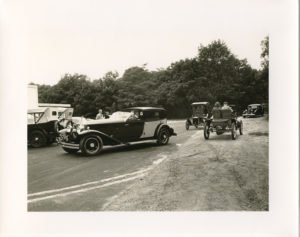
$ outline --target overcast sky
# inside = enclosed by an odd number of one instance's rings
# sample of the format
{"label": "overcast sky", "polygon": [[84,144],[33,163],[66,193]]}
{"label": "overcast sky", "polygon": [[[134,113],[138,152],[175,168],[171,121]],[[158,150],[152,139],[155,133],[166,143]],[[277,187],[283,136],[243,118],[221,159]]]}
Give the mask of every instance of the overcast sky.
{"label": "overcast sky", "polygon": [[252,67],[256,68],[260,67],[261,40],[268,35],[274,17],[278,16],[276,12],[280,8],[283,1],[269,0],[251,0],[247,1],[239,0],[221,1],[181,0],[112,0],[108,1],[94,0],[28,0],[7,2],[6,3],[11,14],[11,23],[18,27],[24,38],[24,57],[28,66],[28,80],[40,84],[56,84],[64,73],[80,73],[85,74],[92,79],[100,78],[108,71],[118,71],[121,76],[124,70],[132,66],[141,66],[146,63],[149,70],[155,70],[159,68],[166,68],[171,63],[181,59],[195,57],[200,44],[207,45],[213,40],[220,39],[224,40],[232,52],[240,59],[246,58]]}

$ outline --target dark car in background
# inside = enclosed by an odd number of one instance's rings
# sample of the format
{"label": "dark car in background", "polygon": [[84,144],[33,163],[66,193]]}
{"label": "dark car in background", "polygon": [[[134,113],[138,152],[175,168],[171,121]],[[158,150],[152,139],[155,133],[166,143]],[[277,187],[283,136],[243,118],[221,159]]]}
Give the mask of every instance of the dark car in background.
{"label": "dark car in background", "polygon": [[80,150],[83,154],[90,156],[99,154],[104,146],[108,145],[111,146],[123,144],[127,144],[134,142],[148,140],[155,140],[160,145],[166,145],[169,141],[170,136],[176,135],[173,129],[167,125],[167,118],[166,110],[162,108],[148,107],[133,107],[116,112],[111,115],[109,119],[89,120],[84,120],[79,124],[74,124],[73,127],[64,129],[60,131],[60,137],[59,142],[64,150],[69,153],[75,153]]}
{"label": "dark car in background", "polygon": [[252,104],[248,105],[247,109],[243,112],[243,116],[244,118],[257,117],[264,116],[264,108],[262,104]]}
{"label": "dark car in background", "polygon": [[191,104],[192,116],[188,118],[187,119],[185,124],[186,130],[189,130],[190,126],[195,126],[195,128],[198,128],[198,126],[204,125],[205,119],[208,115],[208,111],[210,110],[210,103],[208,102],[195,102]]}

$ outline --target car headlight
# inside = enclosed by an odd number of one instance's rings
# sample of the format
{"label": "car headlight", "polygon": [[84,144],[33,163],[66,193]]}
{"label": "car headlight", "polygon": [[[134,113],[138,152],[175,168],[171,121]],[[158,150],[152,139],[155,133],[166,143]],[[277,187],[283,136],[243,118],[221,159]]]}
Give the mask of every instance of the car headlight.
{"label": "car headlight", "polygon": [[74,133],[71,133],[73,139],[76,139],[78,136],[77,132],[72,132]]}
{"label": "car headlight", "polygon": [[85,128],[86,127],[82,124],[80,124],[76,127],[77,131],[83,131]]}
{"label": "car headlight", "polygon": [[76,130],[79,131],[89,130],[90,128],[91,127],[82,124],[78,124],[80,125],[77,125]]}

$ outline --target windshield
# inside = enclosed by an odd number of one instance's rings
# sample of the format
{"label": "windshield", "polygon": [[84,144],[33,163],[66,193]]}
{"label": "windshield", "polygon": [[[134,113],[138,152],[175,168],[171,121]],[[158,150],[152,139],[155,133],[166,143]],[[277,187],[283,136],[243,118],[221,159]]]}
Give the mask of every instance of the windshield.
{"label": "windshield", "polygon": [[118,111],[119,112],[114,112],[110,117],[109,119],[120,120],[127,120],[131,115],[131,113],[130,112],[126,112]]}
{"label": "windshield", "polygon": [[86,123],[87,119],[83,117],[72,117],[72,122],[75,124],[82,124]]}
{"label": "windshield", "polygon": [[192,108],[194,115],[202,115],[207,113],[207,109],[206,106],[202,105],[195,105],[193,106],[192,107]]}
{"label": "windshield", "polygon": [[40,119],[42,117],[43,113],[28,113],[27,116],[28,123],[37,123]]}

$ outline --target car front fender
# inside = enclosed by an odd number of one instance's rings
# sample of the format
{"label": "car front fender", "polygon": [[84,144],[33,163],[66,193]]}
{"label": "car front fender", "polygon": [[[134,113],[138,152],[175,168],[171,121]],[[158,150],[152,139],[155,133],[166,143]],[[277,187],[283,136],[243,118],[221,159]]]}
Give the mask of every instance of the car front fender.
{"label": "car front fender", "polygon": [[125,143],[109,135],[104,133],[97,130],[83,130],[78,132],[78,136],[80,139],[85,136],[91,134],[97,135],[100,136],[103,141],[104,145],[110,145],[125,144]]}
{"label": "car front fender", "polygon": [[166,128],[169,130],[170,134],[170,136],[177,136],[177,135],[174,131],[174,129],[170,127],[166,124],[159,124],[156,129],[155,133],[155,137],[157,137],[158,134],[161,129]]}

